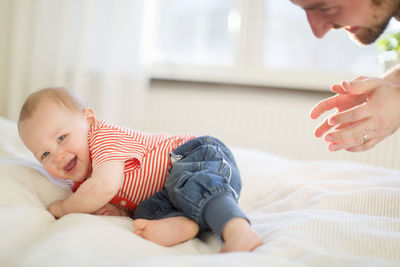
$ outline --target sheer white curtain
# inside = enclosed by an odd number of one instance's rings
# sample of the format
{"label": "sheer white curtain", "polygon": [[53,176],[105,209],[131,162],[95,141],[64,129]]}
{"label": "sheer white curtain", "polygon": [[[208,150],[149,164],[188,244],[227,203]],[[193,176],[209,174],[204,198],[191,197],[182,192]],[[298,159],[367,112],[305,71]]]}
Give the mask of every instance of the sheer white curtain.
{"label": "sheer white curtain", "polygon": [[140,122],[142,107],[148,81],[145,71],[143,54],[144,40],[143,36],[144,0],[0,0],[0,38],[1,58],[0,69],[1,115],[14,119],[18,117],[19,109],[26,96],[31,92],[47,86],[63,86],[69,88],[79,94],[96,110],[98,117],[131,127]]}

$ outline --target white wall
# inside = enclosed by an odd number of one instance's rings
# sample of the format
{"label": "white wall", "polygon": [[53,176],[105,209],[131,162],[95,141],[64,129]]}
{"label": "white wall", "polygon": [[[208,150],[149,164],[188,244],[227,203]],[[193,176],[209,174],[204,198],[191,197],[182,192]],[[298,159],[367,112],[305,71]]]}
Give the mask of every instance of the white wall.
{"label": "white wall", "polygon": [[361,153],[341,152],[329,152],[326,148],[325,142],[313,136],[313,130],[322,120],[313,121],[308,118],[309,111],[318,101],[330,96],[329,93],[294,90],[259,88],[240,86],[153,81],[147,96],[143,122],[139,125],[130,125],[130,127],[139,128],[144,131],[164,131],[172,133],[189,132],[199,134],[210,134],[220,138],[228,145],[258,149],[296,159],[307,160],[323,160],[327,159],[350,160],[400,169],[400,134],[390,137],[370,151]]}

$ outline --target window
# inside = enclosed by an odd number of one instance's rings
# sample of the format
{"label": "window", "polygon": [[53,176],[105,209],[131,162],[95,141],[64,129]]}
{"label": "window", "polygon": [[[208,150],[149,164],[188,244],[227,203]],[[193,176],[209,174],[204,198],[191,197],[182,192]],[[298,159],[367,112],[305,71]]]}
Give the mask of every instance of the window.
{"label": "window", "polygon": [[332,30],[322,40],[314,37],[308,24],[304,11],[287,0],[201,0],[155,0],[155,22],[152,53],[152,77],[159,78],[186,80],[237,83],[255,85],[328,90],[331,83],[353,78],[359,75],[378,75],[379,69],[376,46],[359,47],[350,41],[345,30]]}
{"label": "window", "polygon": [[264,54],[264,64],[274,69],[287,70],[306,70],[312,72],[317,70],[325,72],[334,72],[338,73],[359,72],[367,74],[376,71],[377,60],[376,58],[377,50],[375,46],[360,47],[348,39],[347,32],[342,29],[329,31],[323,39],[317,39],[312,33],[303,10],[287,1],[280,1],[266,0],[264,3],[264,42],[263,50]]}
{"label": "window", "polygon": [[229,65],[233,64],[234,46],[236,42],[235,37],[229,29],[228,25],[229,17],[234,6],[234,1],[228,0],[209,1],[188,0],[184,1],[180,0],[162,0],[158,2],[159,4],[159,22],[156,34],[154,38],[155,42],[154,47],[154,59],[156,63],[167,64],[219,65]]}

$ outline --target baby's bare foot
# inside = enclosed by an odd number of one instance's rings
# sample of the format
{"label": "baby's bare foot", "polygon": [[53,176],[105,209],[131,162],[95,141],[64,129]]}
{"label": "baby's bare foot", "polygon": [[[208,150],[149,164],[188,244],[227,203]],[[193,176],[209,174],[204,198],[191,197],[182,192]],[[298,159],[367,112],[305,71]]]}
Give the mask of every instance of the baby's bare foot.
{"label": "baby's bare foot", "polygon": [[199,230],[199,226],[194,221],[182,216],[177,217],[172,217],[163,219],[155,220],[137,219],[133,221],[134,233],[148,240],[161,245],[166,246],[172,246],[186,241],[195,237]]}
{"label": "baby's bare foot", "polygon": [[262,244],[263,240],[259,234],[255,232],[248,222],[248,221],[242,218],[233,218],[226,224],[223,230],[222,235],[225,241],[225,243],[221,250],[221,253],[229,252],[242,251],[251,251],[258,247]]}

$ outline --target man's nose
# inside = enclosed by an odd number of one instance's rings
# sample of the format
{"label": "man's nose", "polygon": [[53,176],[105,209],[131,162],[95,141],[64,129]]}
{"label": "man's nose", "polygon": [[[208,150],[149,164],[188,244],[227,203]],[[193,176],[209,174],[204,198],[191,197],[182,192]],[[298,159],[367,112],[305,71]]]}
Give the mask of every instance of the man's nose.
{"label": "man's nose", "polygon": [[313,11],[306,11],[306,15],[310,26],[313,33],[317,38],[323,38],[330,29],[332,29],[333,25],[333,24],[328,21],[323,17],[319,14],[318,14]]}

